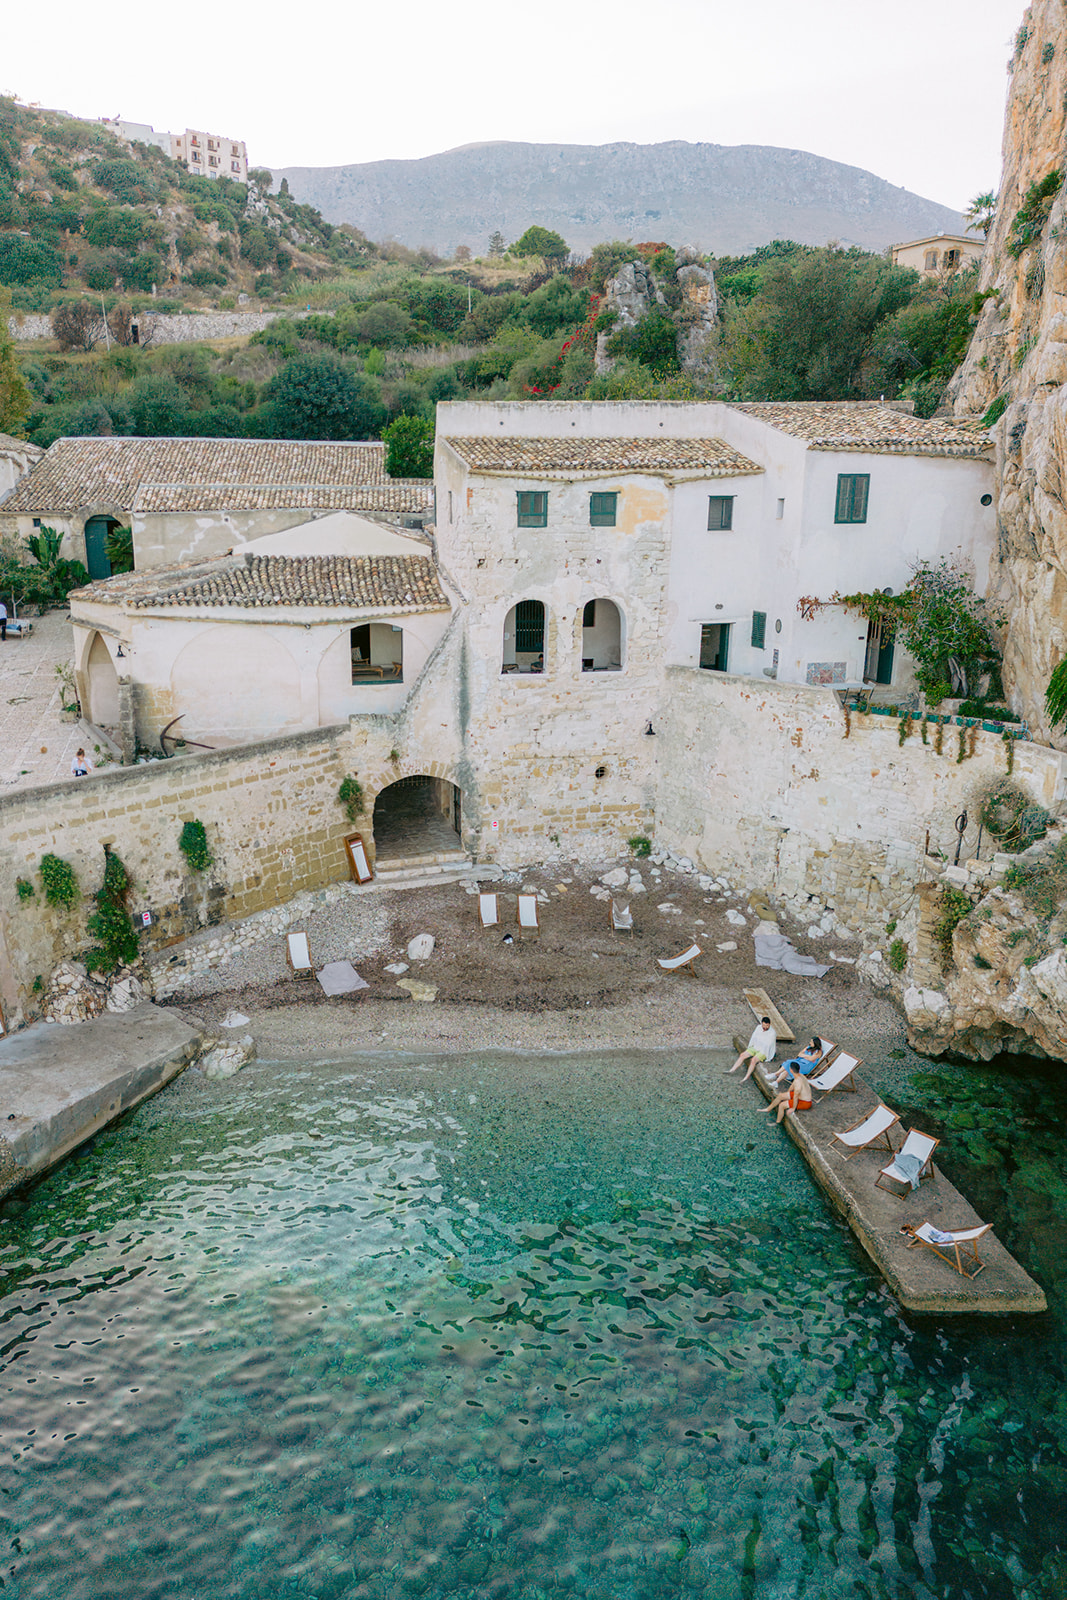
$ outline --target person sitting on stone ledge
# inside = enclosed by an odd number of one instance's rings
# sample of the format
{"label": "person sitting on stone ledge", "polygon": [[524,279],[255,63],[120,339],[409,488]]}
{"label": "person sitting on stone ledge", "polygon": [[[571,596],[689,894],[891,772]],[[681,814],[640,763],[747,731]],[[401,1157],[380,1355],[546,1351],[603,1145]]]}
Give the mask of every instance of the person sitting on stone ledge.
{"label": "person sitting on stone ledge", "polygon": [[747,1059],[752,1058],[742,1081],[748,1081],[758,1064],[770,1062],[776,1056],[777,1038],[769,1017],[764,1017],[752,1033],[748,1045],[728,1071],[727,1075],[737,1071]]}
{"label": "person sitting on stone ledge", "polygon": [[797,1074],[809,1077],[822,1060],[824,1053],[821,1040],[814,1036],[797,1057],[785,1061],[773,1081],[777,1085],[784,1083],[791,1083]]}
{"label": "person sitting on stone ledge", "polygon": [[788,1088],[776,1095],[766,1107],[762,1108],[759,1114],[765,1114],[777,1109],[776,1124],[780,1124],[787,1112],[792,1114],[811,1108],[813,1101],[812,1089],[807,1077],[798,1072],[792,1080]]}

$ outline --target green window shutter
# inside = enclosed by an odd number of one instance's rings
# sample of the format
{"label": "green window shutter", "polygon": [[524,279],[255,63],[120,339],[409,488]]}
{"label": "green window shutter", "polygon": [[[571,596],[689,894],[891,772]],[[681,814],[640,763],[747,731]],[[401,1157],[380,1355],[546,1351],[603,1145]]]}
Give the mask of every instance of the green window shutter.
{"label": "green window shutter", "polygon": [[869,474],[838,474],[835,513],[835,523],[864,523],[867,519],[867,513],[869,486]]}
{"label": "green window shutter", "polygon": [[545,608],[541,601],[529,600],[517,603],[515,610],[515,649],[517,653],[543,653]]}
{"label": "green window shutter", "polygon": [[756,649],[765,649],[765,638],[767,614],[755,610],[752,615],[751,646]]}
{"label": "green window shutter", "polygon": [[592,492],[590,496],[590,525],[595,526],[605,526],[612,527],[616,526],[618,492]]}
{"label": "green window shutter", "polygon": [[517,522],[519,527],[543,527],[547,525],[548,495],[547,491],[517,491]]}
{"label": "green window shutter", "polygon": [[709,496],[708,529],[714,531],[731,530],[732,525],[734,496]]}

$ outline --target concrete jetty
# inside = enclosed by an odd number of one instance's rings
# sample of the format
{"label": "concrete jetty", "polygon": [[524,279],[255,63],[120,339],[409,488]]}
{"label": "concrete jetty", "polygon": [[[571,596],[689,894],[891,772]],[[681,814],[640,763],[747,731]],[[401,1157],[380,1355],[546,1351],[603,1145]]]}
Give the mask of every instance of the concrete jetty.
{"label": "concrete jetty", "polygon": [[0,1197],[48,1170],[89,1138],[168,1083],[196,1057],[202,1036],[200,1027],[173,1010],[165,1010],[147,1002],[123,1013],[104,1013],[93,1021],[72,1025],[38,1023],[0,1040]]}
{"label": "concrete jetty", "polygon": [[[891,1159],[885,1148],[860,1151],[846,1160],[831,1143],[832,1136],[859,1122],[881,1102],[864,1080],[855,1076],[856,1092],[838,1089],[820,1099],[817,1090],[812,1110],[786,1115],[780,1128],[775,1127],[773,1113],[765,1117],[768,1138],[786,1132],[804,1157],[814,1177],[853,1232],[905,1310],[921,1313],[1007,1315],[1039,1313],[1048,1309],[1044,1292],[990,1231],[977,1244],[985,1268],[975,1279],[967,1279],[926,1247],[908,1248],[908,1238],[899,1232],[904,1223],[919,1226],[926,1221],[943,1230],[963,1230],[985,1222],[937,1168],[903,1199],[874,1184],[880,1170]],[[776,1092],[761,1067],[752,1077],[768,1101]],[[899,1149],[907,1128],[891,1130],[894,1146]]]}

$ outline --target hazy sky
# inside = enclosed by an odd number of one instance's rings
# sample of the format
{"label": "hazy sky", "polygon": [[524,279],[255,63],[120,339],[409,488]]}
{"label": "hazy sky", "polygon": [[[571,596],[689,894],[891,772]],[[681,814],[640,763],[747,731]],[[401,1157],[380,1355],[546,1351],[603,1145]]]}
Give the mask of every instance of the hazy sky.
{"label": "hazy sky", "polygon": [[176,131],[190,125],[246,139],[253,165],[324,165],[426,155],[462,144],[501,139],[574,144],[681,139],[722,144],[756,143],[797,148],[869,169],[881,177],[956,208],[997,181],[1010,41],[1023,16],[1024,0],[890,0],[612,0],[595,6],[562,0],[517,5],[506,0],[411,0],[374,5],[323,0],[305,8],[270,0],[230,7],[148,6],[141,0],[112,0],[106,8],[59,0],[47,9],[46,37],[24,12],[22,26],[5,30],[0,91],[86,116],[117,115]]}

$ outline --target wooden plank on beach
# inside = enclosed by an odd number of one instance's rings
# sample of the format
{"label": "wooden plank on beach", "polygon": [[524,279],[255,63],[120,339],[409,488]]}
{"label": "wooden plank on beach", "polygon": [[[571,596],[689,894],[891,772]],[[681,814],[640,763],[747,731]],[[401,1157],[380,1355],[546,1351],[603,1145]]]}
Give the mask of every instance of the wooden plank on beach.
{"label": "wooden plank on beach", "polygon": [[769,1017],[779,1040],[789,1042],[795,1041],[795,1034],[791,1031],[780,1013],[771,1001],[763,988],[744,988],[743,993],[745,999],[757,1020],[761,1020],[765,1016]]}

